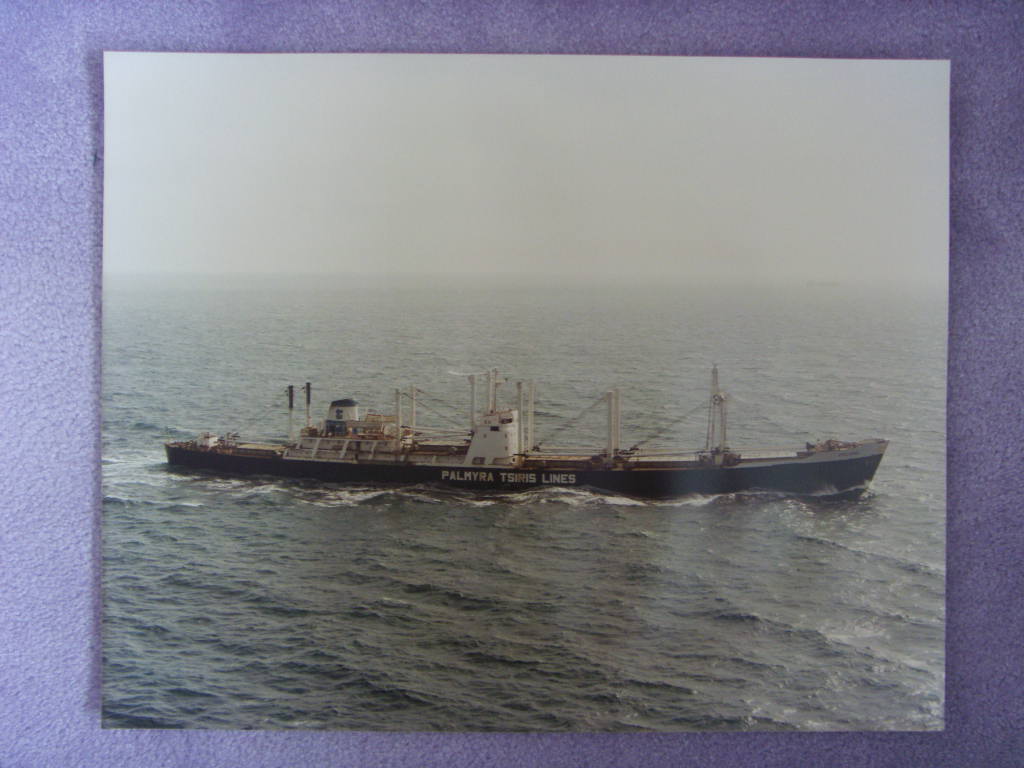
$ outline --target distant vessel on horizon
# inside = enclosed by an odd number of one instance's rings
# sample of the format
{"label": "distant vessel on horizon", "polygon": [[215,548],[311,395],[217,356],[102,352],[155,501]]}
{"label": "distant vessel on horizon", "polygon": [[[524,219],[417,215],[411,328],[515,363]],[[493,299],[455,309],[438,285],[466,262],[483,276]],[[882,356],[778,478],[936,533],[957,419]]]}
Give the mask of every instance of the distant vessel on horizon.
{"label": "distant vessel on horizon", "polygon": [[[468,376],[471,392],[468,433],[417,425],[417,399],[425,393],[411,386],[407,393],[396,389],[393,414],[362,413],[358,402],[348,397],[331,401],[323,421],[314,427],[310,418],[311,384],[305,384],[306,423],[296,440],[292,438],[295,387],[288,386],[289,440],[279,443],[242,442],[236,432],[220,436],[205,432],[192,440],[164,444],[170,466],[233,474],[312,478],[334,483],[433,484],[477,490],[519,491],[542,487],[582,487],[642,498],[663,498],[693,494],[709,495],[750,491],[798,494],[857,496],[868,487],[889,443],[882,438],[847,443],[833,439],[807,444],[797,451],[733,451],[728,446],[726,424],[728,396],[719,388],[717,365],[712,369],[710,397],[707,402],[708,422],[704,449],[692,452],[649,452],[641,449],[654,435],[627,449],[620,447],[621,427],[620,392],[613,388],[586,408],[576,419],[600,405],[606,406],[608,418],[606,446],[592,453],[558,449],[544,449],[534,440],[534,382],[516,382],[516,407],[500,407],[497,394],[501,383],[496,369]],[[486,377],[485,407],[477,412],[478,379]],[[694,412],[662,427],[661,434]]]}

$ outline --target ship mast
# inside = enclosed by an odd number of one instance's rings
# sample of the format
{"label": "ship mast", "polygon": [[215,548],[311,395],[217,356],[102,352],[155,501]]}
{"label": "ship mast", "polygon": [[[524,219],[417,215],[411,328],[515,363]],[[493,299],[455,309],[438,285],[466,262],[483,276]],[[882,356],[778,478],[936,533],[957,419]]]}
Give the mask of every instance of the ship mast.
{"label": "ship mast", "polygon": [[[479,423],[478,414],[478,391],[477,378],[486,379],[485,397],[482,404],[488,414],[492,414],[498,410],[498,388],[510,380],[500,378],[496,367],[476,374],[467,374],[470,390],[469,426],[472,433]],[[518,438],[521,452],[526,452],[532,447],[534,438],[534,418],[535,384],[532,380],[528,382],[518,381],[516,394],[518,411]]]}
{"label": "ship mast", "polygon": [[535,408],[535,383],[532,379],[528,385],[528,399],[527,444],[530,451],[534,450],[535,442],[534,424]]}
{"label": "ship mast", "polygon": [[620,399],[619,389],[615,388],[607,392],[608,412],[608,429],[607,450],[608,458],[611,459],[619,452],[621,424]]}
{"label": "ship mast", "polygon": [[[479,375],[486,376],[486,390],[485,413],[493,413],[497,408],[497,389],[501,382],[499,381],[497,369],[490,369]],[[471,392],[470,415],[470,430],[474,429],[477,425],[477,386],[476,382],[477,374],[469,374],[468,376]]]}
{"label": "ship mast", "polygon": [[488,403],[489,412],[492,413],[497,410],[497,392],[498,388],[502,382],[499,380],[497,368],[493,368],[488,372],[489,392],[489,405]]}
{"label": "ship mast", "polygon": [[410,384],[410,392],[409,396],[411,401],[410,410],[409,425],[415,432],[416,422],[416,400],[417,390],[415,385]]}
{"label": "ship mast", "polygon": [[517,405],[517,437],[520,453],[526,453],[525,421],[524,416],[524,390],[522,381],[516,381]]}
{"label": "ship mast", "polygon": [[288,409],[288,440],[291,441],[294,439],[293,421],[294,401],[294,385],[287,385]]}
{"label": "ship mast", "polygon": [[713,365],[711,380],[711,392],[709,402],[709,412],[705,451],[710,451],[714,449],[720,452],[727,450],[726,420],[726,395],[720,391],[717,365]]}

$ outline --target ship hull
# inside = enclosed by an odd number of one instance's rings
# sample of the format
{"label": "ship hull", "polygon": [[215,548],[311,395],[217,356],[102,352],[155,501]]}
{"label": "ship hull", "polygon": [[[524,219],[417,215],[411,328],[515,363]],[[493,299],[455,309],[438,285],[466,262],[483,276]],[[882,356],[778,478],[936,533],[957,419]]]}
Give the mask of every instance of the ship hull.
{"label": "ship hull", "polygon": [[254,455],[197,448],[185,443],[166,444],[169,465],[224,474],[308,478],[335,483],[363,483],[393,485],[431,484],[485,491],[517,491],[548,487],[579,487],[643,498],[665,498],[695,494],[708,495],[755,491],[816,495],[856,495],[868,486],[884,454],[886,441],[871,441],[851,450],[811,453],[805,456],[742,462],[733,467],[697,466],[654,468],[631,466],[623,468],[577,468],[553,466],[542,468],[474,467],[374,462],[348,462],[284,458],[279,452],[267,451]]}

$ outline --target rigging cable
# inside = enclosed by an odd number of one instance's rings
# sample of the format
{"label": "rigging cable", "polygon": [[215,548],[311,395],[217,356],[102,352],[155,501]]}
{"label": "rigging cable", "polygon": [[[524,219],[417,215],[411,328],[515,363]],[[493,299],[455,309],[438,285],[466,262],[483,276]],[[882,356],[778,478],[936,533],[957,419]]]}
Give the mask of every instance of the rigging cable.
{"label": "rigging cable", "polygon": [[662,426],[654,433],[633,445],[630,450],[635,450],[661,436],[705,407],[705,403],[702,402],[682,416]]}
{"label": "rigging cable", "polygon": [[568,421],[564,423],[541,439],[536,442],[533,448],[538,449],[544,443],[575,425],[586,415],[597,406],[606,402],[606,395],[601,395],[600,397],[574,417]]}
{"label": "rigging cable", "polygon": [[257,415],[241,425],[236,432],[241,433],[247,431],[255,424],[265,420],[268,415],[282,408],[281,404],[279,402],[275,402],[264,409]]}
{"label": "rigging cable", "polygon": [[[762,420],[767,423],[772,427],[779,430],[784,434],[790,434],[795,435],[799,434],[808,435],[813,434],[806,430],[794,430],[793,424],[785,425],[780,423],[765,414],[763,410],[758,408],[748,401],[735,395],[731,395],[730,399],[746,406],[751,409],[758,419]],[[815,406],[810,406],[824,416],[828,417],[828,414]]]}
{"label": "rigging cable", "polygon": [[[415,402],[417,408],[422,408],[440,419],[447,424],[455,425],[459,424],[449,416],[444,415],[424,404],[422,400],[418,399]],[[422,395],[426,395],[434,401],[434,397],[416,387],[417,394]],[[408,393],[403,391],[401,394],[407,399],[411,401],[412,399]]]}

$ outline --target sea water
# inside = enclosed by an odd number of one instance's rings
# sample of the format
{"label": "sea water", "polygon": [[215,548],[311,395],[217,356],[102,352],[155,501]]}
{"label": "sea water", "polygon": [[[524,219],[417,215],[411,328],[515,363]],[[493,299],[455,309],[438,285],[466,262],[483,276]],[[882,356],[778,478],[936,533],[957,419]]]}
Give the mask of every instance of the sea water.
{"label": "sea water", "polygon": [[[939,729],[943,726],[945,525],[945,296],[908,289],[815,285],[748,288],[499,276],[392,276],[107,278],[103,312],[103,723],[108,727],[515,731]],[[857,500],[755,494],[645,501],[574,488],[487,495],[423,486],[392,488],[175,471],[165,464],[163,442],[237,430],[247,439],[282,439],[288,430],[285,386],[312,382],[315,421],[333,398],[354,397],[364,408],[390,413],[396,388],[419,387],[418,423],[465,431],[469,417],[468,374],[496,366],[504,377],[537,381],[536,436],[547,445],[601,449],[607,409],[589,407],[612,386],[622,389],[623,446],[646,440],[649,451],[702,448],[711,364],[729,396],[729,443],[735,448],[800,448],[806,440],[882,437],[892,441],[870,490]],[[499,400],[514,401],[512,383],[499,388]],[[294,420],[306,423],[302,401]]]}

